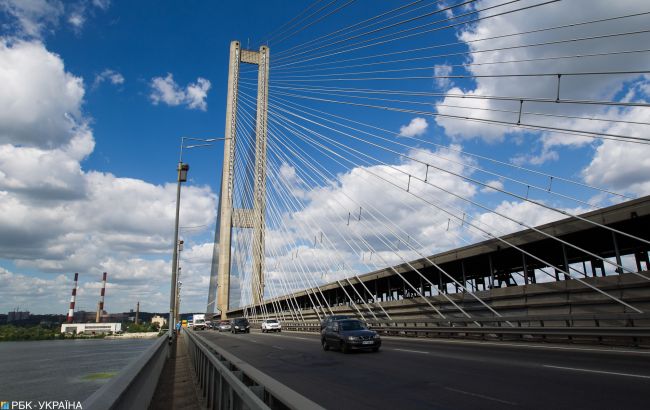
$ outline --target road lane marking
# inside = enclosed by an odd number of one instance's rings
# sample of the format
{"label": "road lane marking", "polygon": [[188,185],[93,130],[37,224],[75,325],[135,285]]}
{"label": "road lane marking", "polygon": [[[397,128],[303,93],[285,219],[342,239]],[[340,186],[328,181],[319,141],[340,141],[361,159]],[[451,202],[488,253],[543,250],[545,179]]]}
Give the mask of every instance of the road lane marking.
{"label": "road lane marking", "polygon": [[550,368],[565,370],[585,372],[601,374],[613,375],[629,377],[648,379],[650,379],[650,376],[644,375],[631,374],[625,373],[596,370],[576,368],[567,367],[550,365],[543,365],[543,367]]}
{"label": "road lane marking", "polygon": [[510,405],[516,406],[518,404],[517,403],[504,400],[493,397],[480,394],[466,391],[453,388],[449,387],[444,387],[444,389],[458,393],[467,395],[480,398],[497,402]]}
{"label": "road lane marking", "polygon": [[279,346],[274,345],[271,347],[281,350],[285,350],[284,348]]}
{"label": "road lane marking", "polygon": [[405,352],[414,353],[424,354],[428,354],[431,352],[413,350],[405,349],[393,348],[395,349],[389,349],[387,350],[392,350]]}
{"label": "road lane marking", "polygon": [[650,351],[625,350],[617,349],[587,348],[582,348],[566,346],[551,346],[537,345],[513,343],[493,342],[467,341],[455,340],[420,339],[389,336],[382,336],[382,340],[393,341],[414,342],[435,344],[435,343],[455,345],[455,344],[499,346],[523,348],[536,349],[561,350],[595,352],[631,354],[642,355],[650,355]]}

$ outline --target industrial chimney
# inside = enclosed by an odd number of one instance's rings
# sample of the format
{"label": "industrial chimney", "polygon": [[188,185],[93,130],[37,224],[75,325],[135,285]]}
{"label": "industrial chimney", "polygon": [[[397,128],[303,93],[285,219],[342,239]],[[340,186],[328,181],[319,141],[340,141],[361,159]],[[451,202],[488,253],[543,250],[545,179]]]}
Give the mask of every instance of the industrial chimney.
{"label": "industrial chimney", "polygon": [[107,274],[106,272],[103,272],[103,281],[101,290],[100,299],[98,306],[96,317],[96,323],[100,323],[101,319],[101,314],[103,313],[104,307],[105,290],[106,286]]}
{"label": "industrial chimney", "polygon": [[74,285],[72,291],[67,319],[67,323],[72,323],[74,318],[74,312],[76,297],[76,293],[78,285],[78,273],[75,273],[74,280]]}
{"label": "industrial chimney", "polygon": [[138,300],[136,308],[135,323],[137,325],[139,321],[139,317],[140,305]]}

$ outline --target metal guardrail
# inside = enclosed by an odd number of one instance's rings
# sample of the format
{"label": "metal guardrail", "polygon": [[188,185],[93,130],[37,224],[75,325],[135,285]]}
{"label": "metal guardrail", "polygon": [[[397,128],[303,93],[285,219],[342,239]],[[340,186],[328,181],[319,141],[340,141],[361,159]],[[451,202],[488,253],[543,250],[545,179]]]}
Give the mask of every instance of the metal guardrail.
{"label": "metal guardrail", "polygon": [[124,410],[139,410],[148,408],[156,389],[158,381],[166,360],[169,347],[167,337],[161,336],[146,350],[115,377],[85,400],[81,407],[86,410],[107,410],[111,409]]}
{"label": "metal guardrail", "polygon": [[[399,336],[432,336],[441,335],[462,337],[472,335],[480,335],[484,337],[490,335],[500,338],[504,335],[517,335],[522,338],[526,336],[540,336],[544,338],[554,336],[609,338],[630,338],[636,344],[640,338],[650,338],[650,314],[578,314],[576,315],[537,316],[488,317],[430,319],[370,320],[366,321],[371,328],[381,334]],[[296,331],[320,332],[320,322],[283,322],[283,330]],[[617,322],[617,325],[602,325],[606,321]],[[648,322],[641,326],[635,325],[639,321]],[[562,322],[565,326],[557,325]]]}
{"label": "metal guardrail", "polygon": [[231,354],[220,348],[210,343],[203,337],[190,330],[184,331],[188,338],[188,349],[201,391],[208,409],[250,409],[254,410],[263,409],[323,409],[322,407],[294,391]]}

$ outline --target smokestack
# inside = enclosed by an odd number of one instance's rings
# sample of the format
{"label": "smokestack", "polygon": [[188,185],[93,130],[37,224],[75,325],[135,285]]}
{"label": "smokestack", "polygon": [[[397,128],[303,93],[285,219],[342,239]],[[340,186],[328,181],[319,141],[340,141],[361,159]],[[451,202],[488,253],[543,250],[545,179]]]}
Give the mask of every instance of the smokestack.
{"label": "smokestack", "polygon": [[72,291],[67,319],[68,324],[73,322],[76,297],[76,293],[78,285],[78,273],[75,273],[74,280],[74,285]]}
{"label": "smokestack", "polygon": [[103,272],[103,277],[102,282],[103,280],[101,291],[96,318],[96,323],[100,323],[101,317],[102,312],[103,314],[104,306],[105,290],[106,286],[107,274],[106,272]]}
{"label": "smokestack", "polygon": [[139,319],[139,311],[140,307],[139,302],[138,300],[136,308],[135,323],[137,326]]}

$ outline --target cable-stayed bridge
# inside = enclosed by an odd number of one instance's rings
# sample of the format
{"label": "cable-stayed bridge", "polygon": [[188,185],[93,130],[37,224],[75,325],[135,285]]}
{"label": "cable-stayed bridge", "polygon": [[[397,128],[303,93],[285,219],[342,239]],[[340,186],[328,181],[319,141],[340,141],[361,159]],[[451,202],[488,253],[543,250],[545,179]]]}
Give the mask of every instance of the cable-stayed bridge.
{"label": "cable-stayed bridge", "polygon": [[[207,405],[255,407],[258,399],[272,407],[307,408],[317,403],[328,408],[376,407],[441,408],[548,407],[641,408],[649,377],[646,350],[650,333],[650,187],[644,166],[650,152],[650,48],[650,7],[642,2],[533,1],[446,1],[374,2],[317,0],[255,44],[231,42],[221,190],[206,311],[216,320],[246,317],[255,329],[263,319],[278,318],[294,336],[186,334],[189,350]],[[360,318],[386,337],[382,355],[333,356],[319,350],[320,321],[335,313]],[[289,394],[278,381],[296,390]]]}

